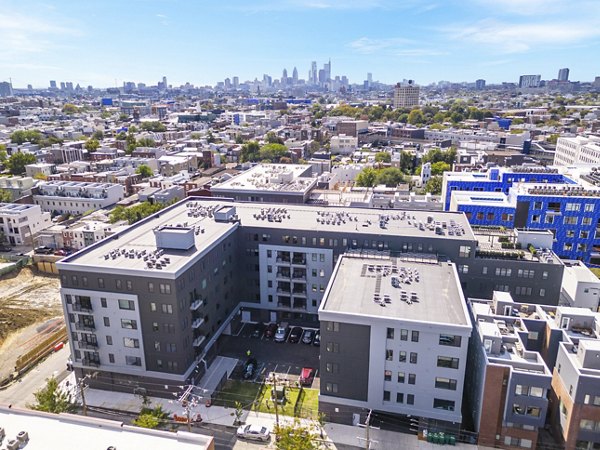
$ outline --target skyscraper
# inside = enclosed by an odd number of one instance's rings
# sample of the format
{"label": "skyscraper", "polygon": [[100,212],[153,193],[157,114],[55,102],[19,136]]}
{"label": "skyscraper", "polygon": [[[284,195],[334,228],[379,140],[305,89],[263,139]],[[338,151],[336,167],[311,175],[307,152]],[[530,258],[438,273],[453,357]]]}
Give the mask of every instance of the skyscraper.
{"label": "skyscraper", "polygon": [[292,80],[294,85],[298,83],[298,71],[296,67],[294,67],[292,75]]}
{"label": "skyscraper", "polygon": [[485,88],[486,82],[487,81],[483,79],[479,79],[475,81],[475,86],[477,90],[481,90]]}
{"label": "skyscraper", "polygon": [[569,68],[561,68],[558,73],[558,80],[561,81],[568,81],[569,79]]}
{"label": "skyscraper", "polygon": [[11,83],[7,82],[0,82],[0,97],[5,97],[12,96],[13,93]]}
{"label": "skyscraper", "polygon": [[57,84],[55,80],[50,80],[50,89],[55,89],[57,88]]}
{"label": "skyscraper", "polygon": [[239,87],[239,78],[238,76],[234,76],[233,79],[233,88],[237,90]]}
{"label": "skyscraper", "polygon": [[542,75],[521,75],[519,81],[519,88],[537,88],[540,86],[541,76]]}
{"label": "skyscraper", "polygon": [[415,84],[413,80],[409,80],[405,83],[397,83],[394,89],[393,108],[410,108],[414,107],[419,106],[419,96],[420,88]]}
{"label": "skyscraper", "polygon": [[309,81],[314,85],[316,85],[318,80],[318,76],[317,63],[316,61],[312,61],[311,66],[311,76],[309,77]]}
{"label": "skyscraper", "polygon": [[325,77],[325,81],[327,82],[331,80],[331,62],[329,59],[329,62],[324,64]]}
{"label": "skyscraper", "polygon": [[282,85],[286,85],[288,81],[288,75],[287,70],[285,67],[283,70],[281,81]]}

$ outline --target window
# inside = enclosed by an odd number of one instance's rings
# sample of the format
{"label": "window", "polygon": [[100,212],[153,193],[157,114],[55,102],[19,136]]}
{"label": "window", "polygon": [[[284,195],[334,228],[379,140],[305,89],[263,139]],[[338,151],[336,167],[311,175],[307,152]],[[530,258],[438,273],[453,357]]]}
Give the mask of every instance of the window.
{"label": "window", "polygon": [[416,364],[418,356],[416,352],[411,352],[410,355],[410,363],[412,364]]}
{"label": "window", "polygon": [[122,288],[122,280],[118,279],[114,281],[116,282],[115,283],[116,289],[121,290]]}
{"label": "window", "polygon": [[167,314],[173,314],[173,306],[170,304],[163,304],[161,305],[162,311],[162,313]]}
{"label": "window", "polygon": [[543,203],[541,202],[534,202],[534,207],[532,207],[536,210],[539,210],[543,208]]}
{"label": "window", "polygon": [[401,329],[400,338],[401,341],[407,341],[408,339],[408,330],[404,329]]}
{"label": "window", "polygon": [[394,328],[387,328],[387,339],[394,339]]}
{"label": "window", "polygon": [[405,383],[405,373],[403,372],[398,372],[397,377],[397,382],[400,383]]}
{"label": "window", "polygon": [[469,268],[469,266],[467,265],[459,265],[458,268],[459,273],[466,274],[468,274]]}
{"label": "window", "polygon": [[389,349],[386,349],[386,361],[393,361],[393,350]]}
{"label": "window", "polygon": [[592,218],[587,217],[583,217],[585,218],[582,218],[582,225],[586,226],[587,225],[591,225],[592,223]]}
{"label": "window", "polygon": [[148,291],[151,293],[155,292],[154,291],[154,283],[152,282],[148,282]]}
{"label": "window", "polygon": [[339,364],[337,363],[326,363],[326,372],[331,373],[338,373],[339,371]]}
{"label": "window", "polygon": [[404,403],[404,394],[402,393],[397,393],[396,396],[396,402],[399,403]]}
{"label": "window", "polygon": [[449,411],[454,411],[455,406],[455,402],[453,401],[441,399],[434,398],[433,404],[433,408],[436,409],[441,409]]}
{"label": "window", "polygon": [[155,331],[159,331],[159,326],[158,322],[153,322],[152,325],[152,330]]}
{"label": "window", "polygon": [[115,359],[114,354],[110,353],[109,354],[109,362],[111,363],[115,363]]}
{"label": "window", "polygon": [[568,225],[576,225],[578,222],[578,218],[575,216],[565,216],[563,220],[563,224]]}
{"label": "window", "polygon": [[161,347],[161,345],[160,341],[155,341],[154,343],[154,347],[155,351],[160,351]]}
{"label": "window", "polygon": [[113,341],[112,336],[107,335],[106,337],[106,341],[107,345],[113,345]]}
{"label": "window", "polygon": [[459,360],[460,359],[451,357],[443,356],[438,356],[437,363],[437,367],[450,368],[454,369],[458,369],[459,365]]}
{"label": "window", "polygon": [[98,278],[98,284],[99,288],[104,288],[105,286],[104,279],[102,278]]}
{"label": "window", "polygon": [[539,417],[541,413],[541,409],[538,407],[528,406],[526,412],[526,414],[534,417]]}
{"label": "window", "polygon": [[449,346],[456,347],[460,347],[461,345],[461,336],[452,335],[440,334],[439,341],[439,345]]}
{"label": "window", "polygon": [[566,203],[565,211],[579,211],[581,205],[578,203]]}
{"label": "window", "polygon": [[488,268],[487,266],[483,266],[482,270],[482,274],[485,275],[488,273]]}
{"label": "window", "polygon": [[171,292],[171,285],[166,283],[165,284],[161,283],[159,285],[159,290],[161,294],[170,294]]}
{"label": "window", "polygon": [[408,378],[408,384],[415,385],[416,383],[416,374],[409,373]]}
{"label": "window", "polygon": [[326,383],[326,392],[333,393],[337,393],[338,391],[338,384],[336,383]]}
{"label": "window", "polygon": [[130,338],[125,337],[124,339],[123,337],[123,343],[125,347],[132,348],[139,348],[139,341],[138,339]]}
{"label": "window", "polygon": [[443,377],[436,377],[435,382],[435,387],[440,389],[455,390],[456,390],[457,384],[457,380]]}
{"label": "window", "polygon": [[129,292],[130,291],[133,289],[132,286],[132,282],[130,280],[126,280],[126,288]]}
{"label": "window", "polygon": [[383,401],[390,401],[390,391],[388,391],[384,390],[383,393]]}
{"label": "window", "polygon": [[594,210],[594,204],[585,204],[584,207],[584,211],[587,212],[593,212]]}
{"label": "window", "polygon": [[464,258],[468,258],[470,255],[471,247],[469,246],[460,246],[459,251],[459,257]]}
{"label": "window", "polygon": [[587,239],[589,236],[589,231],[582,231],[584,230],[580,231],[580,239]]}
{"label": "window", "polygon": [[329,352],[334,353],[338,353],[339,351],[339,343],[332,342],[328,342],[326,345],[326,351]]}
{"label": "window", "polygon": [[406,351],[400,351],[399,354],[399,362],[406,362]]}
{"label": "window", "polygon": [[119,299],[118,301],[119,305],[119,309],[124,310],[135,310],[135,304],[133,300],[127,300]]}
{"label": "window", "polygon": [[393,372],[389,370],[385,370],[384,373],[384,381],[391,381],[392,373]]}
{"label": "window", "polygon": [[137,329],[137,322],[136,320],[126,319],[121,319],[121,327],[125,329]]}
{"label": "window", "polygon": [[137,366],[141,366],[141,357],[127,356],[125,357],[126,361],[127,366],[128,365]]}
{"label": "window", "polygon": [[407,394],[407,398],[406,403],[409,405],[414,405],[414,394]]}
{"label": "window", "polygon": [[166,347],[166,351],[170,353],[173,353],[177,351],[177,347],[175,343],[168,343]]}
{"label": "window", "polygon": [[495,271],[496,276],[501,276],[510,277],[512,272],[512,269],[508,268],[496,268]]}
{"label": "window", "polygon": [[150,302],[150,309],[152,312],[156,312],[157,310],[157,306],[155,302]]}
{"label": "window", "polygon": [[104,298],[99,299],[101,300],[101,306],[102,308],[106,308],[107,306],[107,300],[108,299]]}
{"label": "window", "polygon": [[411,336],[411,341],[414,342],[419,342],[419,331],[412,331]]}
{"label": "window", "polygon": [[103,320],[104,326],[109,327],[110,325],[110,321],[108,317],[103,317]]}
{"label": "window", "polygon": [[337,332],[339,331],[339,323],[337,322],[327,322],[326,325],[326,331],[330,331]]}

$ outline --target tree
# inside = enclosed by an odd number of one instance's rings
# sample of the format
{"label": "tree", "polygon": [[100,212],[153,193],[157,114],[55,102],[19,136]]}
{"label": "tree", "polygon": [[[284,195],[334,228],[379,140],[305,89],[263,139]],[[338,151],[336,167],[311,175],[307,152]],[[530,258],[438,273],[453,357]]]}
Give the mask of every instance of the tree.
{"label": "tree", "polygon": [[284,144],[283,139],[280,138],[275,132],[271,131],[269,131],[266,135],[265,139],[267,143],[274,144]]}
{"label": "tree", "polygon": [[17,130],[10,135],[11,142],[20,145],[26,142],[29,142],[33,144],[38,144],[42,141],[43,137],[42,133],[38,130]]}
{"label": "tree", "polygon": [[69,412],[75,409],[75,407],[70,401],[70,396],[63,392],[59,391],[58,386],[58,381],[53,376],[47,380],[46,386],[35,392],[34,395],[36,402],[32,405],[28,405],[31,409],[58,414],[64,412]]}
{"label": "tree", "polygon": [[425,123],[425,118],[421,110],[417,109],[414,109],[409,113],[408,118],[408,122],[412,125],[420,125],[424,123]]}
{"label": "tree", "polygon": [[400,168],[403,172],[408,174],[412,173],[414,166],[414,159],[413,157],[410,153],[403,151],[400,154]]}
{"label": "tree", "polygon": [[375,156],[375,162],[388,163],[392,162],[391,161],[391,154],[387,152],[377,152]]}
{"label": "tree", "polygon": [[127,133],[124,131],[120,131],[116,136],[116,140],[126,140],[127,138]]}
{"label": "tree", "polygon": [[546,138],[546,142],[550,143],[551,144],[557,144],[557,141],[560,136],[559,134],[552,134]]}
{"label": "tree", "polygon": [[135,149],[137,145],[137,142],[135,137],[133,133],[128,133],[125,142],[126,140],[126,148],[125,150],[127,154],[131,154]]}
{"label": "tree", "polygon": [[142,130],[147,131],[158,132],[162,132],[166,131],[166,126],[160,122],[156,121],[150,121],[148,122],[142,122],[140,126]]}
{"label": "tree", "polygon": [[274,143],[264,144],[260,149],[259,154],[259,160],[264,160],[266,159],[274,162],[278,162],[283,157],[288,155],[289,151],[285,145]]}
{"label": "tree", "polygon": [[138,140],[137,139],[137,143],[136,147],[155,147],[156,145],[155,141],[151,138],[147,137],[143,137]]}
{"label": "tree", "polygon": [[167,206],[159,203],[152,203],[145,201],[126,208],[120,205],[114,208],[109,215],[109,219],[110,223],[115,223],[122,220],[126,221],[130,224],[132,224],[159,211]]}
{"label": "tree", "polygon": [[150,402],[151,401],[147,400],[142,408],[138,417],[132,421],[133,424],[140,427],[152,429],[159,427],[159,425],[168,419],[169,413],[163,410],[162,405],[158,405],[153,408],[150,408]]}
{"label": "tree", "polygon": [[255,141],[250,141],[242,146],[241,151],[240,158],[241,162],[250,162],[257,161],[259,157],[260,145]]}
{"label": "tree", "polygon": [[0,164],[4,164],[8,158],[6,150],[6,146],[2,144],[0,144]]}
{"label": "tree", "polygon": [[86,142],[85,141],[84,148],[88,150],[88,152],[95,152],[100,146],[100,144],[98,140],[94,138],[90,138]]}
{"label": "tree", "polygon": [[142,176],[142,178],[148,178],[152,176],[153,175],[153,171],[148,165],[144,164],[141,165],[136,168],[136,173]]}
{"label": "tree", "polygon": [[69,103],[65,103],[62,109],[63,114],[64,113],[70,115],[77,113],[79,110],[79,109],[76,105]]}
{"label": "tree", "polygon": [[431,166],[431,174],[434,175],[440,175],[447,171],[451,171],[451,165],[443,161],[437,161],[439,162],[432,163]]}
{"label": "tree", "polygon": [[404,175],[402,171],[397,168],[389,167],[377,171],[375,181],[375,185],[384,185],[388,187],[395,187],[400,183],[404,182]]}
{"label": "tree", "polygon": [[276,438],[276,448],[280,450],[315,450],[319,448],[318,435],[314,433],[313,429],[307,426],[303,426],[297,419],[293,424],[280,424],[275,426],[274,431]]}
{"label": "tree", "polygon": [[104,138],[104,134],[102,130],[97,130],[92,134],[92,138],[96,139],[96,140],[100,141]]}
{"label": "tree", "polygon": [[356,185],[360,187],[373,187],[377,176],[377,171],[371,167],[367,167],[361,171],[358,175],[356,179]]}
{"label": "tree", "polygon": [[19,175],[25,172],[25,166],[29,164],[34,164],[37,160],[34,154],[18,152],[10,156],[6,164],[11,174],[15,175]]}
{"label": "tree", "polygon": [[425,187],[425,191],[434,195],[440,195],[442,190],[442,177],[440,176],[435,176],[431,178],[430,178],[426,184]]}
{"label": "tree", "polygon": [[0,189],[0,203],[8,203],[12,202],[12,195],[10,191],[5,189]]}

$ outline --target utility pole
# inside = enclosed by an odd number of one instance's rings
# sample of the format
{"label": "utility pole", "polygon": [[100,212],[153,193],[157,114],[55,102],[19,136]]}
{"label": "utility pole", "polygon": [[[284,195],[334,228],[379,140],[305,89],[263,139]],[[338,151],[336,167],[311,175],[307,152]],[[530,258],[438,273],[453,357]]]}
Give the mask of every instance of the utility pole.
{"label": "utility pole", "polygon": [[84,383],[87,379],[91,378],[95,378],[97,376],[98,372],[93,372],[95,373],[85,375],[85,376],[79,379],[78,383],[82,401],[83,413],[84,416],[87,416],[87,405],[85,397],[85,388],[87,387]]}
{"label": "utility pole", "polygon": [[370,409],[365,422],[365,434],[366,432],[365,441],[366,439],[365,446],[366,450],[370,450],[370,432],[369,434],[370,428],[370,422],[372,411],[371,409]]}
{"label": "utility pole", "polygon": [[[276,423],[278,429],[279,427],[279,420],[278,409],[277,388],[277,376],[274,374],[272,374],[273,385],[274,395],[275,393],[274,403],[276,419]],[[272,391],[271,397],[273,398],[273,393]]]}

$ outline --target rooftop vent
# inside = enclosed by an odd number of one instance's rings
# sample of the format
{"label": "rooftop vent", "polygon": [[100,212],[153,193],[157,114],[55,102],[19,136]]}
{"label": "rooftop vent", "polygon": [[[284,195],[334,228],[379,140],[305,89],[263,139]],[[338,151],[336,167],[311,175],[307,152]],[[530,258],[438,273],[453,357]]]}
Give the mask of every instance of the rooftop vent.
{"label": "rooftop vent", "polygon": [[157,249],[187,250],[193,247],[195,243],[194,236],[194,228],[181,226],[164,226],[153,230],[155,236]]}

